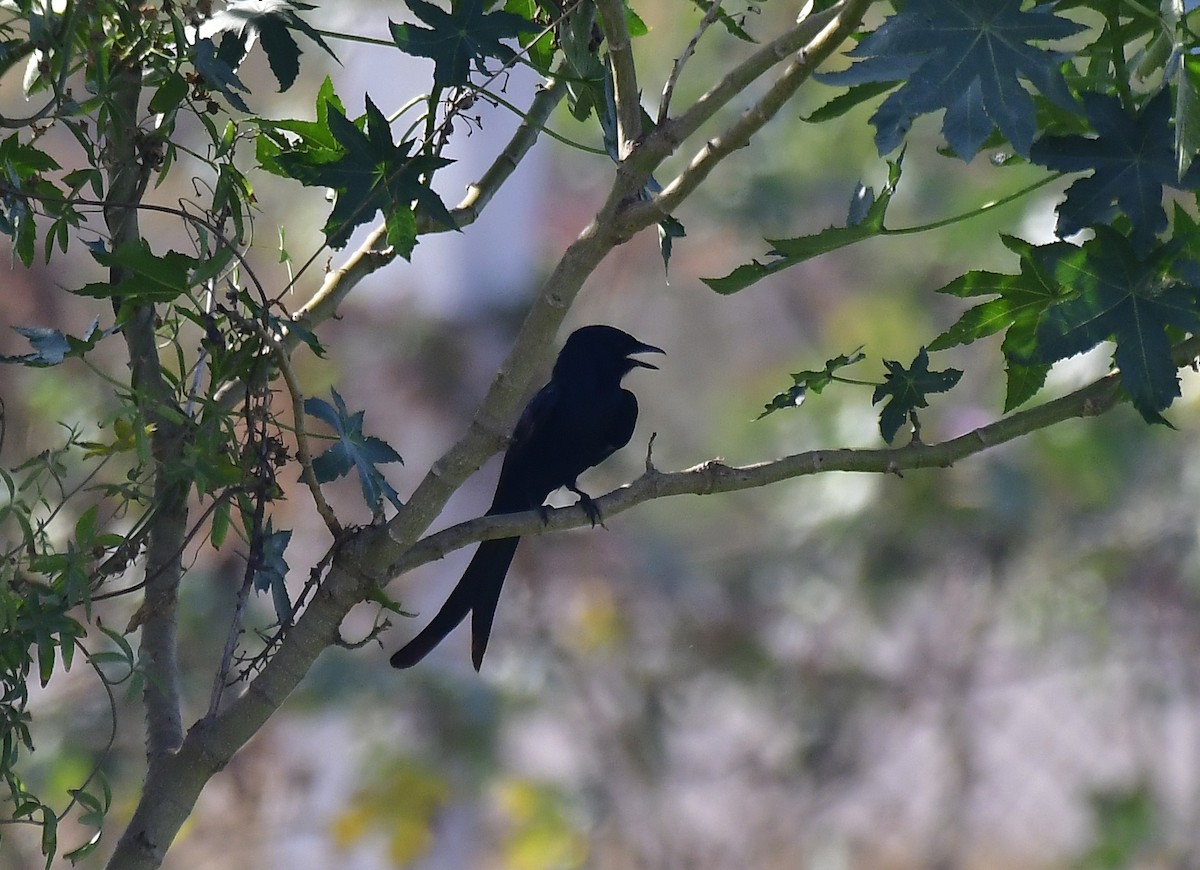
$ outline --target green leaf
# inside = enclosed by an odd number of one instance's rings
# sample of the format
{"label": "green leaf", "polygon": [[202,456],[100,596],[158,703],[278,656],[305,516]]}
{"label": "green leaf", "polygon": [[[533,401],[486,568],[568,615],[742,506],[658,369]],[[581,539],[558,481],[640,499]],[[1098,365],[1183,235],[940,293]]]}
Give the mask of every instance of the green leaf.
{"label": "green leaf", "polygon": [[668,268],[673,248],[674,239],[687,237],[684,225],[674,217],[668,216],[658,223],[658,233],[660,250],[665,272]]}
{"label": "green leaf", "polygon": [[790,374],[794,384],[787,390],[778,394],[767,404],[756,419],[761,419],[778,410],[800,407],[809,391],[819,395],[831,383],[838,379],[835,373],[842,368],[855,364],[865,358],[860,347],[849,354],[843,354],[826,361],[823,370],[808,370]]}
{"label": "green leaf", "polygon": [[367,96],[365,116],[351,122],[334,100],[325,100],[317,118],[326,118],[326,130],[315,133],[309,125],[303,129],[310,136],[296,147],[280,150],[268,157],[271,166],[306,185],[334,189],[336,201],[324,228],[330,246],[343,247],[355,228],[372,220],[378,211],[384,212],[390,242],[401,256],[408,258],[416,244],[415,207],[420,207],[435,220],[448,227],[457,228],[453,218],[426,181],[438,169],[453,162],[445,158],[420,154],[409,156],[415,142],[393,143],[389,122]]}
{"label": "green leaf", "polygon": [[[903,154],[895,161],[888,161],[889,179],[887,184],[876,198],[873,189],[859,183],[851,199],[847,227],[828,227],[817,234],[789,239],[766,240],[772,247],[770,254],[778,258],[764,263],[756,259],[721,278],[701,278],[704,283],[719,294],[728,295],[741,291],[766,277],[823,254],[864,240],[883,233],[886,212],[900,177]],[[865,209],[861,205],[869,203]]]}
{"label": "green leaf", "polygon": [[630,36],[635,38],[647,35],[651,29],[629,4],[627,0],[623,0],[624,13],[626,22],[626,27]]}
{"label": "green leaf", "polygon": [[237,77],[232,64],[218,54],[216,47],[211,39],[198,39],[193,47],[192,62],[197,72],[203,79],[207,88],[221,94],[231,106],[242,112],[249,113],[249,108],[240,94],[250,92],[244,83]]}
{"label": "green leaf", "polygon": [[1137,865],[1143,856],[1153,851],[1162,836],[1163,818],[1161,809],[1154,795],[1145,786],[1138,786],[1124,791],[1100,791],[1092,793],[1090,800],[1095,834],[1092,844],[1075,865],[1082,870],[1119,870]]}
{"label": "green leaf", "polygon": [[403,458],[389,445],[377,437],[363,435],[364,411],[350,415],[341,396],[335,390],[331,390],[334,406],[317,398],[306,399],[304,405],[306,413],[326,423],[337,433],[339,441],[311,462],[318,483],[326,483],[345,475],[353,468],[357,471],[364,498],[374,515],[382,510],[382,501],[385,496],[398,511],[403,506],[398,494],[375,466],[395,462],[403,463]]}
{"label": "green leaf", "polygon": [[851,87],[845,92],[832,99],[802,119],[810,123],[821,123],[840,117],[862,103],[890,90],[900,83],[889,81],[872,81]]}
{"label": "green leaf", "polygon": [[[742,26],[740,22],[722,8],[717,13],[717,20],[726,30],[729,34],[745,42],[758,43]],[[707,14],[713,0],[692,0],[693,4]]]}
{"label": "green leaf", "polygon": [[[547,75],[551,73],[556,48],[553,28],[541,28],[537,32],[525,31],[518,36],[519,44],[525,49],[529,62],[540,73]],[[536,22],[543,11],[536,0],[506,0],[504,10],[530,22]],[[559,14],[556,10],[548,9],[545,16],[548,19],[556,18]]]}
{"label": "green leaf", "polygon": [[891,443],[900,428],[907,419],[911,422],[915,430],[920,431],[915,409],[928,407],[927,395],[936,393],[946,392],[956,385],[962,375],[961,371],[952,368],[940,371],[930,371],[927,348],[922,347],[911,365],[907,368],[895,361],[883,360],[887,371],[884,382],[876,387],[872,400],[873,405],[887,399],[880,416],[880,432],[886,442]]}
{"label": "green leaf", "polygon": [[1057,105],[1070,108],[1074,103],[1059,68],[1063,55],[1031,46],[1030,42],[1062,39],[1080,31],[1083,26],[1056,15],[1045,4],[1022,11],[1022,0],[911,0],[848,53],[859,60],[845,71],[819,76],[827,84],[904,83],[886,99],[872,117],[879,154],[887,154],[900,145],[917,116],[945,109],[942,131],[954,152],[965,161],[973,158],[994,127],[998,127],[1020,154],[1027,155],[1037,128],[1034,101],[1021,82],[1026,81]]}
{"label": "green leaf", "polygon": [[292,606],[285,582],[289,567],[284,557],[284,553],[291,540],[292,530],[273,530],[272,518],[268,518],[265,528],[262,532],[258,544],[258,558],[253,577],[253,586],[257,592],[270,591],[279,625],[291,625]]}
{"label": "green leaf", "polygon": [[41,827],[41,850],[46,859],[46,870],[50,868],[53,863],[57,848],[57,830],[58,820],[52,808],[45,806],[40,807],[42,816]]}
{"label": "green leaf", "polygon": [[117,285],[103,282],[89,284],[75,291],[79,295],[110,299],[135,304],[149,304],[173,301],[195,285],[193,274],[200,266],[200,260],[175,251],[160,255],[154,254],[143,238],[126,243],[112,252],[95,249],[92,254],[102,265],[123,268],[132,274]]}
{"label": "green leaf", "polygon": [[1173,80],[1176,88],[1174,132],[1175,136],[1176,174],[1178,179],[1183,179],[1195,156],[1200,150],[1200,56],[1192,54],[1181,55]]}
{"label": "green leaf", "polygon": [[209,541],[214,550],[219,550],[223,545],[231,524],[231,505],[227,499],[219,502],[214,509],[211,520],[209,537]]}
{"label": "green leaf", "polygon": [[405,53],[434,59],[434,83],[442,87],[462,86],[468,84],[471,66],[484,75],[489,74],[483,62],[490,56],[508,62],[513,56],[512,49],[502,44],[501,40],[514,39],[523,33],[541,30],[536,24],[508,11],[484,12],[482,0],[454,0],[448,13],[423,0],[406,0],[408,8],[428,29],[412,24],[399,24],[389,21],[389,27],[396,45]]}
{"label": "green leaf", "polygon": [[1031,398],[1042,385],[1049,367],[1045,364],[1030,364],[1029,359],[1037,343],[1037,331],[1048,309],[1071,295],[1071,289],[1062,285],[1054,274],[1059,259],[1077,251],[1075,247],[1061,242],[1043,246],[1035,246],[1007,234],[1001,238],[1006,246],[1020,257],[1020,272],[1015,275],[978,271],[967,273],[937,291],[965,299],[993,294],[998,297],[967,310],[955,324],[932,341],[928,349],[936,351],[972,342],[1007,329],[1002,349],[1008,361],[1008,383],[1005,410],[1011,410]]}
{"label": "green leaf", "polygon": [[1096,236],[1074,251],[1057,259],[1053,278],[1073,291],[1071,297],[1048,309],[1036,330],[1036,345],[1016,360],[1022,363],[1049,364],[1086,351],[1109,339],[1117,342],[1112,361],[1121,371],[1122,388],[1148,423],[1165,423],[1159,412],[1169,406],[1180,393],[1177,368],[1173,360],[1169,328],[1200,334],[1200,288],[1163,277],[1178,252],[1168,247],[1159,248],[1146,259],[1139,258],[1130,240],[1108,227],[1096,227]]}
{"label": "green leaf", "polygon": [[115,329],[99,331],[99,318],[95,318],[84,337],[78,338],[67,335],[56,329],[33,327],[13,326],[12,329],[28,339],[34,350],[27,354],[11,356],[0,355],[0,363],[15,363],[32,367],[47,367],[61,364],[67,357],[81,357],[96,346],[99,341],[111,334]]}
{"label": "green leaf", "polygon": [[182,102],[187,95],[189,87],[185,78],[177,72],[171,72],[159,86],[150,100],[148,106],[149,111],[156,114],[166,114],[176,109]]}
{"label": "green leaf", "polygon": [[1149,250],[1156,236],[1167,228],[1167,215],[1162,203],[1164,187],[1193,188],[1200,186],[1200,164],[1180,178],[1170,125],[1171,101],[1168,89],[1161,90],[1134,115],[1127,114],[1117,98],[1092,92],[1084,96],[1084,110],[1096,134],[1094,138],[1079,136],[1046,136],[1035,142],[1029,159],[1051,169],[1070,172],[1089,171],[1091,175],[1077,180],[1066,190],[1066,199],[1059,207],[1056,233],[1064,238],[1086,227],[1111,223],[1113,204],[1131,220],[1133,245],[1143,253]]}

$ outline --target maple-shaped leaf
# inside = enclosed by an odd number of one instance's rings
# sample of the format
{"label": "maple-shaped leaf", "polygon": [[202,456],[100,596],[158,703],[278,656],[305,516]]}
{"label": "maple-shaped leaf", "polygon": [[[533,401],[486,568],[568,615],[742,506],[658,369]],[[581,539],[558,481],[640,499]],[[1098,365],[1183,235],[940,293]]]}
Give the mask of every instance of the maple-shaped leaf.
{"label": "maple-shaped leaf", "polygon": [[865,358],[860,347],[850,354],[843,354],[827,360],[822,370],[809,370],[792,373],[793,385],[787,390],[778,394],[767,404],[757,419],[761,419],[777,410],[799,407],[803,402],[809,391],[819,395],[832,382],[839,379],[836,372],[840,369],[858,362]]}
{"label": "maple-shaped leaf", "polygon": [[1078,179],[1067,189],[1065,201],[1059,205],[1056,233],[1064,238],[1086,227],[1110,223],[1114,206],[1129,218],[1134,246],[1143,253],[1150,249],[1156,236],[1167,227],[1167,215],[1162,203],[1164,187],[1188,189],[1200,186],[1200,167],[1194,164],[1181,178],[1170,125],[1171,101],[1168,89],[1162,89],[1135,114],[1128,114],[1117,97],[1094,93],[1084,94],[1084,111],[1096,136],[1045,136],[1035,143],[1029,155],[1032,161],[1051,169],[1072,172],[1091,171],[1091,175]]}
{"label": "maple-shaped leaf", "polygon": [[341,395],[331,389],[334,406],[318,398],[305,399],[304,411],[329,425],[337,434],[339,441],[311,462],[313,471],[318,483],[326,483],[345,475],[352,469],[357,470],[364,498],[374,515],[380,514],[384,496],[399,510],[403,507],[398,493],[386,480],[376,466],[396,462],[403,464],[403,459],[393,448],[381,439],[363,434],[364,411],[349,414]]}
{"label": "maple-shaped leaf", "polygon": [[15,331],[27,339],[33,348],[32,352],[19,355],[0,355],[0,363],[14,363],[32,367],[46,367],[58,365],[70,357],[81,357],[94,348],[99,341],[116,331],[116,326],[106,330],[99,330],[99,318],[95,318],[83,337],[77,338],[53,328],[14,326],[10,327]]}
{"label": "maple-shaped leaf", "polygon": [[1063,39],[1083,29],[1079,24],[1057,16],[1044,5],[1022,11],[1022,0],[912,0],[851,50],[850,55],[860,59],[845,71],[819,76],[826,83],[851,86],[874,82],[904,82],[883,102],[872,117],[879,154],[886,154],[900,145],[916,116],[944,109],[943,133],[954,152],[965,161],[973,157],[996,126],[1020,154],[1027,155],[1037,127],[1034,102],[1021,81],[1028,82],[1047,98],[1066,109],[1076,108],[1059,68],[1062,54],[1035,47],[1030,42]]}
{"label": "maple-shaped leaf", "polygon": [[220,54],[235,70],[259,39],[281,91],[286,91],[295,81],[299,72],[300,49],[290,31],[298,30],[337,60],[335,54],[319,32],[298,16],[297,11],[307,11],[316,7],[298,0],[230,0],[225,9],[214,15],[201,26],[199,32],[202,38],[212,39],[219,34],[227,34],[221,41]]}
{"label": "maple-shaped leaf", "polygon": [[279,625],[291,625],[292,605],[286,586],[286,579],[289,567],[284,555],[292,537],[292,530],[274,530],[272,518],[268,518],[267,522],[259,537],[253,574],[253,586],[257,592],[270,591]]}
{"label": "maple-shaped leaf", "polygon": [[1004,246],[1020,257],[1020,273],[1015,275],[985,271],[968,272],[937,291],[965,299],[993,294],[998,296],[966,311],[956,323],[929,344],[929,350],[943,350],[1007,330],[1002,349],[1008,363],[1008,380],[1005,411],[1018,407],[1034,395],[1042,386],[1050,365],[1028,363],[1036,346],[1038,328],[1048,308],[1072,295],[1070,288],[1061,285],[1054,274],[1058,259],[1078,251],[1074,246],[1061,242],[1038,246],[1008,235],[1001,235]]}
{"label": "maple-shaped leaf", "polygon": [[1095,237],[1055,262],[1054,280],[1072,289],[1072,296],[1048,309],[1038,325],[1035,345],[1028,353],[1027,362],[1046,365],[1086,351],[1111,338],[1116,344],[1112,360],[1121,373],[1122,387],[1147,422],[1165,422],[1159,412],[1169,406],[1180,392],[1169,327],[1191,333],[1200,333],[1200,288],[1171,278],[1168,271],[1181,252],[1177,245],[1160,246],[1143,260],[1129,240],[1108,226],[1095,227]]}
{"label": "maple-shaped leaf", "polygon": [[453,219],[440,199],[428,185],[427,178],[437,169],[449,164],[451,160],[431,155],[408,156],[415,142],[393,142],[389,123],[368,96],[365,100],[366,114],[354,122],[347,118],[340,106],[328,101],[324,107],[328,133],[334,144],[323,149],[309,141],[299,148],[280,151],[270,156],[271,163],[284,173],[306,185],[331,188],[336,194],[335,204],[324,227],[328,243],[335,248],[345,245],[353,229],[371,220],[377,211],[383,211],[389,242],[402,257],[408,258],[416,244],[415,206],[422,208],[434,219],[448,227],[456,227]]}
{"label": "maple-shaped leaf", "polygon": [[930,371],[928,350],[923,346],[908,369],[897,361],[883,360],[887,371],[884,382],[876,387],[872,399],[872,405],[887,399],[880,415],[880,432],[886,442],[891,443],[899,429],[906,420],[910,421],[915,433],[919,433],[919,423],[915,409],[928,407],[927,395],[947,391],[957,384],[962,375],[961,371],[953,368],[940,371]]}
{"label": "maple-shaped leaf", "polygon": [[540,30],[539,26],[518,15],[502,10],[485,14],[482,0],[453,0],[451,10],[447,12],[423,0],[407,0],[406,5],[419,20],[430,26],[426,29],[412,24],[399,24],[389,21],[392,37],[398,47],[406,53],[433,59],[435,64],[434,81],[439,87],[460,86],[468,83],[471,66],[486,75],[485,58],[494,57],[506,61],[514,56],[514,51],[500,41],[515,38],[522,33]]}

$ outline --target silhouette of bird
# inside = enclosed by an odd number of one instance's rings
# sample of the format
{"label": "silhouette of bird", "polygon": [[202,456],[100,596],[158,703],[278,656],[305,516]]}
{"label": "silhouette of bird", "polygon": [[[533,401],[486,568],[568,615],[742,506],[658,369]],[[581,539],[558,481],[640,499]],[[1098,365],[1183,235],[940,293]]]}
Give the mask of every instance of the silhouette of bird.
{"label": "silhouette of bird", "polygon": [[[503,461],[497,488],[488,515],[519,512],[542,507],[546,498],[562,486],[577,494],[594,525],[600,516],[591,498],[577,486],[577,476],[629,443],[639,411],[635,395],[621,386],[622,378],[636,367],[658,368],[630,355],[665,352],[610,325],[591,325],[576,330],[568,338],[558,356],[549,381],[531,399],[519,419]],[[428,626],[389,659],[394,668],[408,668],[419,662],[471,612],[472,616],[472,661],[477,672],[482,664],[503,583],[520,538],[514,537],[482,541],[463,576]]]}

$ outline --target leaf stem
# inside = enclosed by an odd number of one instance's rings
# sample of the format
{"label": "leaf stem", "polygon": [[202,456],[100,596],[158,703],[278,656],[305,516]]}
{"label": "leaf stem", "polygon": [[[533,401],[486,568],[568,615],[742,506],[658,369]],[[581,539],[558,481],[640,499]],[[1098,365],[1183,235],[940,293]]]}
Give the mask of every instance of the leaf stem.
{"label": "leaf stem", "polygon": [[979,216],[989,211],[1014,201],[1064,176],[1064,172],[1056,172],[1003,197],[968,211],[952,216],[928,223],[899,228],[882,228],[879,234],[884,236],[916,234],[941,228]]}

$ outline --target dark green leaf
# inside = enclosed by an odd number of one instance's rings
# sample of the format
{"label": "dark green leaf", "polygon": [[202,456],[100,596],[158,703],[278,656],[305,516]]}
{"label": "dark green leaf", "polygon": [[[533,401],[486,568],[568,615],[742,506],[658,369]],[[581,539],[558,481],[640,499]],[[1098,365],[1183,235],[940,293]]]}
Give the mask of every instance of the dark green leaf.
{"label": "dark green leaf", "polygon": [[281,148],[267,157],[270,166],[306,185],[332,188],[336,193],[335,205],[324,227],[330,246],[343,246],[355,228],[372,220],[377,212],[383,211],[391,244],[407,259],[416,243],[415,208],[419,207],[444,226],[455,227],[454,219],[427,183],[427,177],[452,161],[429,155],[409,155],[415,142],[393,143],[389,122],[367,96],[365,116],[352,122],[332,99],[325,100],[318,116],[326,119],[326,131],[315,131],[307,125],[301,134],[307,137],[295,147]]}
{"label": "dark green leaf", "polygon": [[1122,387],[1147,422],[1165,422],[1160,414],[1180,393],[1177,369],[1173,360],[1169,327],[1192,333],[1200,333],[1200,288],[1163,278],[1175,251],[1161,247],[1147,259],[1140,259],[1130,241],[1108,227],[1096,227],[1096,237],[1056,260],[1054,280],[1073,290],[1071,297],[1048,309],[1037,328],[1035,346],[1016,358],[1019,363],[1045,365],[1082,353],[1109,339],[1117,342],[1112,361],[1121,370]]}
{"label": "dark green leaf", "polygon": [[884,382],[876,387],[872,400],[873,405],[887,399],[880,416],[880,432],[886,442],[891,443],[901,426],[908,420],[917,427],[916,409],[928,406],[927,395],[949,391],[961,378],[962,372],[955,369],[930,372],[928,352],[923,346],[909,368],[905,368],[900,362],[883,360],[887,371]]}
{"label": "dark green leaf", "polygon": [[298,76],[300,67],[299,61],[301,50],[283,20],[274,16],[267,16],[258,21],[258,36],[263,49],[267,56],[269,66],[277,81],[281,92],[290,88]]}
{"label": "dark green leaf", "polygon": [[285,582],[289,567],[283,555],[292,537],[292,530],[274,530],[272,521],[269,517],[259,542],[258,558],[253,577],[253,585],[257,592],[271,591],[273,604],[279,624],[288,626],[291,622],[292,608]]}
{"label": "dark green leaf", "polygon": [[686,232],[682,223],[673,217],[669,216],[658,223],[658,234],[661,254],[665,272],[669,267],[669,263],[672,252],[674,239],[686,237]]}
{"label": "dark green leaf", "polygon": [[1015,275],[979,271],[966,274],[937,291],[962,298],[994,295],[998,297],[971,308],[951,327],[932,341],[928,348],[935,351],[969,343],[1007,329],[1002,349],[1008,361],[1008,386],[1005,409],[1010,410],[1030,398],[1044,381],[1049,365],[1030,365],[1029,357],[1037,343],[1037,331],[1048,309],[1071,295],[1071,288],[1061,285],[1054,273],[1059,259],[1078,250],[1065,242],[1037,247],[1011,236],[1002,236],[1005,245],[1020,257],[1020,273]]}
{"label": "dark green leaf", "polygon": [[337,433],[338,442],[312,461],[312,468],[318,483],[326,483],[345,475],[353,468],[357,470],[364,498],[374,515],[382,510],[382,501],[385,496],[398,510],[403,506],[398,494],[375,466],[395,462],[403,463],[401,456],[385,442],[372,436],[365,436],[363,432],[364,411],[349,414],[342,398],[335,390],[331,390],[334,405],[315,398],[306,399],[304,405],[306,413],[326,423]]}
{"label": "dark green leaf", "polygon": [[192,60],[196,70],[204,80],[207,87],[213,91],[222,94],[232,107],[240,111],[249,113],[249,108],[238,92],[249,94],[249,90],[236,75],[233,65],[219,56],[212,40],[206,38],[198,40],[194,45]]}
{"label": "dark green leaf", "polygon": [[1052,101],[1066,108],[1075,105],[1059,70],[1062,55],[1031,46],[1030,42],[1062,39],[1079,31],[1082,26],[1052,13],[1046,4],[1022,11],[1022,0],[911,0],[851,50],[850,55],[860,59],[845,71],[820,77],[829,84],[904,83],[881,104],[871,119],[876,128],[876,145],[881,155],[899,147],[916,116],[944,109],[943,133],[954,152],[965,161],[973,158],[995,125],[1021,155],[1027,155],[1037,127],[1033,100],[1021,83],[1026,80]]}
{"label": "dark green leaf", "polygon": [[175,110],[182,102],[187,95],[189,89],[186,79],[177,72],[171,72],[159,86],[149,101],[148,108],[151,113],[164,114]]}
{"label": "dark green leaf", "polygon": [[787,390],[776,395],[764,408],[757,419],[761,419],[777,410],[799,407],[803,402],[809,391],[819,394],[836,379],[835,373],[842,368],[860,362],[865,356],[859,348],[849,354],[843,354],[826,361],[823,370],[808,370],[791,374],[793,385]]}
{"label": "dark green leaf", "polygon": [[899,82],[885,81],[873,81],[857,85],[850,88],[844,93],[832,99],[803,119],[811,123],[820,123],[840,117],[862,103],[890,90],[899,84]]}
{"label": "dark green leaf", "polygon": [[175,251],[160,255],[154,254],[145,240],[133,240],[110,252],[93,252],[93,256],[103,265],[120,267],[131,273],[130,277],[115,285],[104,283],[89,284],[76,291],[79,295],[92,296],[137,304],[163,302],[171,302],[194,286],[193,274],[200,264],[198,260]]}
{"label": "dark green leaf", "polygon": [[513,13],[501,10],[489,13],[484,13],[482,0],[454,0],[450,13],[422,0],[406,0],[408,8],[428,29],[412,24],[389,23],[393,39],[398,47],[406,53],[434,59],[434,83],[443,87],[460,86],[468,84],[471,67],[486,75],[485,60],[491,56],[506,61],[512,58],[514,52],[500,40],[514,39],[521,34],[541,30],[537,25]]}
{"label": "dark green leaf", "polygon": [[[772,247],[771,253],[776,259],[764,263],[757,260],[738,267],[725,277],[700,279],[711,289],[724,296],[738,292],[768,276],[820,255],[858,242],[882,233],[887,209],[900,177],[902,154],[900,159],[889,162],[889,182],[877,197],[872,189],[858,184],[852,198],[846,227],[830,227],[816,234],[789,239],[767,240]],[[863,209],[864,200],[870,200],[869,206]]]}
{"label": "dark green leaf", "polygon": [[1190,171],[1180,180],[1170,124],[1171,101],[1169,92],[1164,88],[1133,115],[1126,114],[1118,98],[1095,93],[1084,95],[1085,112],[1096,134],[1094,138],[1079,136],[1045,136],[1035,143],[1030,155],[1032,161],[1052,169],[1070,172],[1091,171],[1091,175],[1077,180],[1067,189],[1065,201],[1058,208],[1057,234],[1064,238],[1086,227],[1110,223],[1114,205],[1131,220],[1133,245],[1143,254],[1150,249],[1156,236],[1167,227],[1167,216],[1162,203],[1164,187],[1193,188],[1200,185],[1200,171]]}

